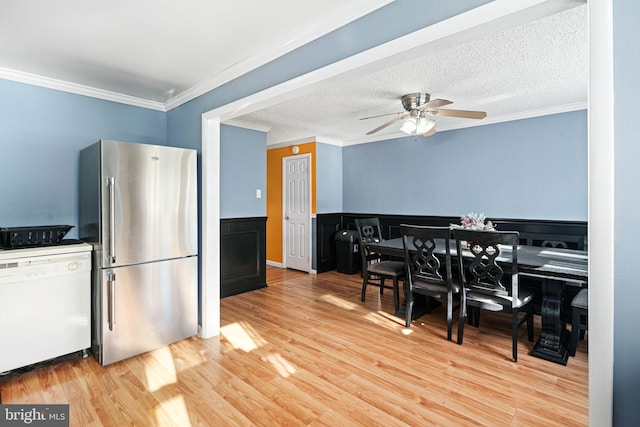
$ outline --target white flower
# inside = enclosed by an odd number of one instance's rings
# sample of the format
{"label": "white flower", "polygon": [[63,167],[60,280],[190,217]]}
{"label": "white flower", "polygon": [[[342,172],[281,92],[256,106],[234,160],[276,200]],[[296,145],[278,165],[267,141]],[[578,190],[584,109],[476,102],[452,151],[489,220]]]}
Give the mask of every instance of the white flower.
{"label": "white flower", "polygon": [[460,220],[462,228],[466,229],[475,230],[494,230],[494,226],[492,222],[486,220],[484,213],[477,214],[473,212],[469,212],[466,216],[461,216]]}

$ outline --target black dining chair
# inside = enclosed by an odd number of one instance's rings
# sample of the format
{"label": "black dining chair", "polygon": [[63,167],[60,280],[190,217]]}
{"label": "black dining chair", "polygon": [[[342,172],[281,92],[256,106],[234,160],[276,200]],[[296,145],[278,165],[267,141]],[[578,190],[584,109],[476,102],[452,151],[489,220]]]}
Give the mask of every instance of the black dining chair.
{"label": "black dining chair", "polygon": [[[447,339],[451,342],[452,334],[453,312],[455,308],[453,304],[454,295],[459,294],[460,286],[458,282],[453,280],[450,246],[451,230],[447,227],[437,227],[401,225],[400,229],[402,237],[405,256],[406,276],[405,282],[406,298],[406,327],[410,327],[414,302],[414,294],[419,294],[438,299],[446,300],[447,306]],[[439,250],[444,253],[439,256],[435,255]],[[458,343],[462,343],[459,336]]]}
{"label": "black dining chair", "polygon": [[[533,294],[526,289],[520,288],[517,258],[519,232],[457,229],[452,229],[452,235],[456,242],[456,248],[460,278],[462,283],[460,315],[458,325],[458,341],[462,344],[465,316],[469,316],[469,323],[477,327],[481,309],[497,312],[512,313],[512,361],[517,362],[517,340],[519,327],[526,321],[528,340],[533,342]],[[503,263],[498,263],[500,255],[511,260]],[[468,250],[462,245],[465,241],[469,246]],[[502,282],[510,281],[509,285]],[[521,311],[524,315],[520,316]]]}
{"label": "black dining chair", "polygon": [[[363,283],[361,293],[361,302],[365,301],[367,285],[373,285],[379,287],[381,296],[385,288],[389,289],[393,289],[394,307],[396,312],[400,309],[399,294],[399,281],[403,279],[405,275],[405,266],[404,261],[385,260],[380,254],[370,250],[367,245],[368,242],[383,241],[379,218],[354,219],[359,234],[360,242],[360,249],[362,261],[362,271]],[[391,280],[393,285],[389,286],[385,284],[385,279]]]}

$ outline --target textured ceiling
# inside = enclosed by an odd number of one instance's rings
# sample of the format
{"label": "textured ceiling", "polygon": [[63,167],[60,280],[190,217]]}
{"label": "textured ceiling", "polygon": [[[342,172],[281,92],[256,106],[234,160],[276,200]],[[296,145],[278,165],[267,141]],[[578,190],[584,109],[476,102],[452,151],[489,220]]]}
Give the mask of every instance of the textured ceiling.
{"label": "textured ceiling", "polygon": [[365,134],[394,116],[357,120],[361,118],[403,111],[400,99],[402,95],[415,92],[428,92],[432,98],[443,98],[455,102],[446,108],[487,111],[487,118],[481,121],[437,116],[436,129],[443,130],[579,108],[585,108],[587,100],[588,74],[588,28],[587,5],[585,4],[520,26],[501,31],[485,37],[407,61],[379,71],[338,82],[333,81],[329,87],[277,105],[236,118],[238,121],[268,128],[268,144],[278,144],[312,138],[338,141],[346,144],[399,136],[400,121],[377,133],[373,139]]}

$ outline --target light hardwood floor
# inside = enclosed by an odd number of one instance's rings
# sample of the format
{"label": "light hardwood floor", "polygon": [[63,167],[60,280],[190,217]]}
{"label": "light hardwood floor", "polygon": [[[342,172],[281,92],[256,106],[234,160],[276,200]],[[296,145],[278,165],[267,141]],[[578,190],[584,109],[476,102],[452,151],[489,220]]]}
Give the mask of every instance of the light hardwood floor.
{"label": "light hardwood floor", "polygon": [[[221,337],[206,339],[192,338],[103,368],[92,358],[75,358],[0,381],[3,403],[70,403],[71,426],[222,426],[233,425],[392,426],[467,425],[510,426],[588,425],[588,369],[587,340],[579,344],[577,353],[565,367],[527,355],[534,344],[527,341],[525,328],[521,328],[518,363],[511,362],[510,316],[482,314],[480,328],[466,327],[463,346],[447,341],[444,310],[439,308],[405,328],[402,320],[391,315],[393,304],[389,290],[381,298],[373,287],[368,291],[366,303],[360,303],[360,276],[332,272],[314,275],[268,267],[268,288],[221,300]],[[536,319],[536,340],[539,335],[539,319]]]}

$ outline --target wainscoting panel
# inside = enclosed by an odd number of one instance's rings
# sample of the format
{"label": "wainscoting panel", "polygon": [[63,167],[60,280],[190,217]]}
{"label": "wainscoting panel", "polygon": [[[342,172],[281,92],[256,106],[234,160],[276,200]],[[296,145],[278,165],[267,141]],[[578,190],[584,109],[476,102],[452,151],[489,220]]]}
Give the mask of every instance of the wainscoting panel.
{"label": "wainscoting panel", "polygon": [[221,219],[221,298],[249,291],[266,287],[266,217],[258,217],[254,218]]}
{"label": "wainscoting panel", "polygon": [[319,214],[316,218],[316,233],[317,272],[320,273],[336,269],[336,256],[335,233],[342,229],[342,214]]}
{"label": "wainscoting panel", "polygon": [[[340,230],[356,230],[355,223],[356,218],[378,217],[380,220],[383,238],[388,239],[400,237],[400,224],[439,226],[448,226],[452,223],[459,224],[460,218],[448,216],[387,215],[360,213],[331,213],[331,214],[317,214],[317,235],[318,273],[331,270],[336,268],[335,233]],[[520,231],[520,243],[536,246],[557,246],[583,250],[587,248],[587,223],[583,221],[567,221],[490,218],[498,230]]]}

